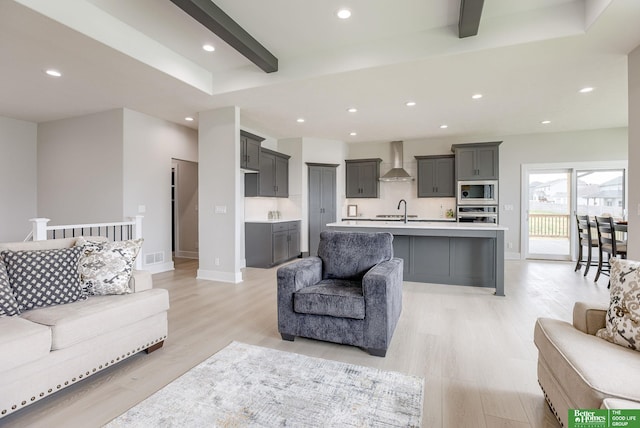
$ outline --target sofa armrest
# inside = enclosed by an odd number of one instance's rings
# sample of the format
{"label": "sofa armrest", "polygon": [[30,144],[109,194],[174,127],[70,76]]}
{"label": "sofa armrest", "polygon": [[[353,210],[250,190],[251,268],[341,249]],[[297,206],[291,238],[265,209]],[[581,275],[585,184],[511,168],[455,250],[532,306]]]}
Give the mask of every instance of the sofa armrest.
{"label": "sofa armrest", "polygon": [[365,326],[364,331],[366,347],[370,349],[387,350],[402,309],[403,260],[397,257],[393,259],[379,263],[367,272],[364,276],[362,282],[365,305]]}
{"label": "sofa armrest", "polygon": [[605,327],[606,319],[606,315],[608,308],[608,304],[579,302],[576,302],[573,309],[573,326],[577,329],[587,334],[594,335],[600,329]]}
{"label": "sofa armrest", "polygon": [[151,289],[153,288],[153,284],[151,272],[147,271],[139,270],[133,270],[129,285],[133,292],[139,292]]}

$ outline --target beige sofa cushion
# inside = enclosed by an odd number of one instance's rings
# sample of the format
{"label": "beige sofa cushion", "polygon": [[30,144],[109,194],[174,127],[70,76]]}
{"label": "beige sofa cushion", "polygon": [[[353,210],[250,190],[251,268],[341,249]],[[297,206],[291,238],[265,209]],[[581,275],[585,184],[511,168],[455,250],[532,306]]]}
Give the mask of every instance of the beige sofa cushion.
{"label": "beige sofa cushion", "polygon": [[143,239],[108,242],[95,241],[79,237],[75,246],[83,246],[83,252],[78,265],[83,288],[91,295],[129,294],[133,291],[129,286],[135,260],[142,246]]}
{"label": "beige sofa cushion", "polygon": [[49,354],[51,347],[51,331],[48,327],[27,321],[18,317],[2,317],[0,320],[0,370],[4,372],[24,364],[37,360]]}
{"label": "beige sofa cushion", "polygon": [[546,318],[541,318],[537,320],[534,332],[534,341],[540,352],[538,357],[543,359],[555,379],[560,379],[567,395],[572,398],[577,408],[587,409],[592,408],[599,408],[603,400],[609,397],[640,401],[640,359],[637,352],[611,343],[592,335],[583,333],[564,321]]}
{"label": "beige sofa cushion", "polygon": [[169,309],[168,291],[164,289],[152,289],[143,292],[125,295],[93,296],[83,301],[24,312],[21,317],[36,323],[51,327],[52,333],[52,350],[63,349],[118,328],[123,327]]}
{"label": "beige sofa cushion", "polygon": [[638,402],[627,400],[613,398],[609,398],[604,400],[600,408],[603,409],[612,409],[616,410],[623,409],[640,409],[640,402]]}

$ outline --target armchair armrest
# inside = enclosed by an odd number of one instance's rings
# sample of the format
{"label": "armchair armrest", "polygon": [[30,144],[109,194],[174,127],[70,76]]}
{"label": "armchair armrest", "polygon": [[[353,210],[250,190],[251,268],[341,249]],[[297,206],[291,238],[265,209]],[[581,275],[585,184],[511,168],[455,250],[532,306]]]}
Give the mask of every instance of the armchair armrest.
{"label": "armchair armrest", "polygon": [[576,302],[573,309],[573,326],[577,329],[587,334],[594,335],[600,329],[605,327],[606,319],[606,315],[608,308],[608,304],[596,303]]}
{"label": "armchair armrest", "polygon": [[129,285],[133,292],[139,292],[147,290],[152,289],[153,285],[152,276],[149,271],[141,270],[133,270]]}
{"label": "armchair armrest", "polygon": [[365,305],[365,326],[364,331],[366,347],[370,350],[387,350],[402,309],[403,260],[397,257],[387,261],[382,262],[370,269],[364,276],[362,282]]}
{"label": "armchair armrest", "polygon": [[322,279],[322,260],[318,257],[308,257],[303,259],[281,267],[277,271],[277,275],[278,293],[292,293],[304,287],[316,284]]}
{"label": "armchair armrest", "polygon": [[283,337],[292,337],[286,340],[292,340],[293,336],[297,335],[297,324],[293,307],[293,294],[302,288],[318,283],[322,278],[322,260],[318,257],[309,257],[281,267],[277,271],[277,288],[278,328]]}

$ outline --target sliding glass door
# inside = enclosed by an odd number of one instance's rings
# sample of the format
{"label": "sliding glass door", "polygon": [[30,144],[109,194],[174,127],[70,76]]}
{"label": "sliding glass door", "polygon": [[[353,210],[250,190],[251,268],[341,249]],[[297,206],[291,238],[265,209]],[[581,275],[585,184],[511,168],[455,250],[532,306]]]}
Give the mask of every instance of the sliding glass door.
{"label": "sliding glass door", "polygon": [[623,169],[615,170],[580,170],[576,171],[577,177],[577,191],[576,214],[594,216],[611,216],[615,218],[626,219],[625,186],[625,174]]}
{"label": "sliding glass door", "polygon": [[627,213],[626,206],[625,167],[602,168],[597,169],[587,165],[580,167],[568,166],[561,168],[548,165],[523,165],[523,216],[522,234],[524,257],[533,259],[570,260],[575,257],[577,247],[575,214],[594,216],[610,216],[620,219],[626,219]]}
{"label": "sliding glass door", "polygon": [[566,260],[571,258],[571,229],[572,170],[538,170],[528,173],[528,209],[527,222],[528,237],[527,258]]}

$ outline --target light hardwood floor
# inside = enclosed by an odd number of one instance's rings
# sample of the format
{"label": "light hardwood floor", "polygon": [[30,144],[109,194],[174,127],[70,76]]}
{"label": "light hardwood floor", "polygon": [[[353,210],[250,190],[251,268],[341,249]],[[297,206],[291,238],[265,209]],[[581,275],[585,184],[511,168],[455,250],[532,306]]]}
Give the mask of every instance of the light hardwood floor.
{"label": "light hardwood floor", "polygon": [[234,340],[261,346],[425,377],[423,426],[451,428],[484,427],[555,427],[559,426],[546,405],[536,378],[537,351],[532,340],[535,319],[541,316],[570,320],[574,301],[608,301],[607,277],[594,284],[592,272],[587,279],[573,269],[573,262],[507,261],[505,271],[505,297],[493,297],[491,289],[405,282],[402,314],[386,358],[370,356],[358,348],[298,338],[293,342],[282,341],[277,331],[276,316],[276,269],[246,269],[244,282],[237,285],[195,280],[196,261],[176,260],[176,271],[154,275],[154,286],[168,289],[170,293],[169,335],[164,348],[149,355],[142,353],[10,416],[0,420],[0,427],[99,427],[130,408]]}

